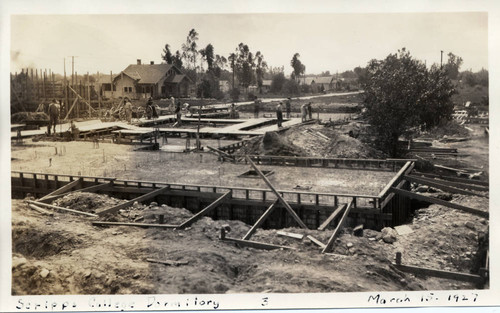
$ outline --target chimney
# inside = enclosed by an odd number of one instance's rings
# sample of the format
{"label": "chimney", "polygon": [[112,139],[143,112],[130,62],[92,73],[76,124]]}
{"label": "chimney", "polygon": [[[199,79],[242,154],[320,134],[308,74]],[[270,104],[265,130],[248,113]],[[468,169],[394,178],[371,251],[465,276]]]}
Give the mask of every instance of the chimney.
{"label": "chimney", "polygon": [[154,65],[154,61],[150,61],[150,64],[153,65]]}
{"label": "chimney", "polygon": [[137,65],[141,65],[141,59],[137,59]]}

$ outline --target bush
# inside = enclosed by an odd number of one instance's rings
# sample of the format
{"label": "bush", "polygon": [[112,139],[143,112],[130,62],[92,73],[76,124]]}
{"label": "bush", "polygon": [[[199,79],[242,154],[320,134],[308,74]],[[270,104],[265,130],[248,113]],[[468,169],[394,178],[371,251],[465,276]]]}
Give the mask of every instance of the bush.
{"label": "bush", "polygon": [[237,88],[235,88],[231,90],[230,95],[232,100],[235,101],[235,102],[239,100],[240,92],[241,91]]}
{"label": "bush", "polygon": [[292,95],[296,95],[300,94],[300,87],[298,83],[294,80],[286,80],[286,81],[283,86],[282,91],[283,94]]}

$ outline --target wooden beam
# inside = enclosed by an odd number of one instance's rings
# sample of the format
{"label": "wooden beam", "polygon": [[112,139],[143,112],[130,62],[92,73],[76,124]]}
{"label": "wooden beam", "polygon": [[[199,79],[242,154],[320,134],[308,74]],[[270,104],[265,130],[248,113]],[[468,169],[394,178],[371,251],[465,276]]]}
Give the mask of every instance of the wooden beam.
{"label": "wooden beam", "polygon": [[280,236],[283,236],[292,238],[300,240],[302,240],[304,236],[303,234],[299,234],[283,231],[277,231],[276,234]]}
{"label": "wooden beam", "polygon": [[78,101],[78,98],[75,98],[71,107],[68,111],[64,119],[65,120],[66,120],[72,111],[75,106],[75,105]]}
{"label": "wooden beam", "polygon": [[49,215],[49,216],[53,216],[53,213],[44,209],[40,208],[40,207],[33,204],[28,204],[29,207],[38,212],[42,214]]}
{"label": "wooden beam", "polygon": [[37,201],[27,200],[28,203],[36,205],[50,208],[74,213],[88,216],[93,217],[97,217],[98,215],[86,212],[84,212],[67,208],[57,206],[40,202]]}
{"label": "wooden beam", "polygon": [[437,188],[443,191],[447,191],[449,192],[467,195],[471,195],[481,197],[486,197],[485,195],[470,191],[453,187],[442,184],[439,182],[434,180],[430,180],[413,176],[411,175],[405,175],[404,178],[405,179],[418,184]]}
{"label": "wooden beam", "polygon": [[68,86],[68,87],[77,97],[78,98],[88,105],[89,109],[90,110],[95,111],[94,107],[93,109],[92,107],[86,100],[75,91],[72,87]]}
{"label": "wooden beam", "polygon": [[425,179],[434,181],[438,183],[459,188],[463,189],[481,191],[489,191],[489,182],[485,182],[487,183],[465,179],[456,178],[456,180],[452,180],[447,177],[436,175],[427,174],[419,173],[414,173],[414,177],[418,176]]}
{"label": "wooden beam", "polygon": [[127,226],[144,227],[148,228],[152,227],[157,228],[164,228],[173,229],[179,226],[177,225],[161,224],[157,224],[137,223],[115,222],[110,222],[94,221],[93,220],[92,225],[103,226]]}
{"label": "wooden beam", "polygon": [[249,162],[251,166],[252,166],[265,182],[271,190],[275,193],[279,200],[285,207],[299,225],[301,227],[305,229],[308,229],[306,225],[304,223],[281,195],[274,187],[267,178],[257,167],[251,159],[247,156],[246,157],[247,161]]}
{"label": "wooden beam", "polygon": [[237,243],[238,245],[245,246],[258,249],[270,250],[279,249],[287,249],[296,250],[295,248],[291,247],[276,245],[270,244],[254,241],[237,239],[235,238],[225,237],[225,238],[221,240],[226,241]]}
{"label": "wooden beam", "polygon": [[37,201],[43,200],[47,198],[52,196],[61,194],[66,192],[72,189],[78,185],[82,183],[83,179],[82,178],[78,178],[77,180],[70,182],[67,184],[42,197]]}
{"label": "wooden beam", "polygon": [[207,148],[210,150],[215,152],[221,156],[228,158],[232,160],[235,160],[235,157],[225,152],[220,150],[207,145]]}
{"label": "wooden beam", "polygon": [[451,208],[459,210],[476,215],[486,218],[490,217],[489,216],[489,212],[482,211],[477,209],[468,207],[436,198],[426,196],[397,188],[391,188],[391,191],[398,194],[414,199],[431,203],[442,205]]}
{"label": "wooden beam", "polygon": [[[395,195],[394,193],[389,193],[389,194],[380,204],[380,208],[383,209],[392,199]],[[402,188],[402,187],[406,182],[406,180],[402,179],[396,186],[396,188]]]}
{"label": "wooden beam", "polygon": [[314,237],[310,235],[308,235],[307,238],[312,242],[317,245],[322,249],[323,249],[327,246],[326,245]]}
{"label": "wooden beam", "polygon": [[392,266],[401,271],[419,275],[429,276],[447,279],[451,279],[456,280],[469,282],[479,284],[485,284],[485,278],[481,276],[472,274],[455,272],[439,270],[421,267],[405,265],[401,264],[401,254],[399,251],[396,255],[396,263],[392,263]]}
{"label": "wooden beam", "polygon": [[183,261],[165,260],[148,259],[145,261],[152,263],[164,264],[165,265],[173,266],[186,265],[190,263],[187,261]]}
{"label": "wooden beam", "polygon": [[390,181],[379,194],[378,197],[381,198],[385,195],[394,184],[399,181],[404,174],[405,174],[412,164],[414,165],[414,163],[409,161],[398,171],[398,172]]}
{"label": "wooden beam", "polygon": [[339,214],[346,208],[347,204],[343,204],[345,205],[337,206],[336,208],[332,213],[318,228],[318,230],[323,231]]}
{"label": "wooden beam", "polygon": [[128,207],[134,204],[134,202],[141,202],[152,198],[158,195],[163,193],[171,187],[168,186],[163,188],[155,190],[144,195],[142,195],[129,201],[101,211],[101,212],[96,213],[100,216],[113,213],[121,209],[127,208]]}
{"label": "wooden beam", "polygon": [[230,190],[217,199],[204,209],[199,212],[189,219],[177,227],[181,229],[187,227],[205,215],[209,212],[217,207],[224,202],[229,198],[232,197],[232,191]]}
{"label": "wooden beam", "polygon": [[277,198],[269,207],[259,218],[242,239],[243,240],[249,240],[252,235],[254,234],[258,227],[260,227],[267,218],[273,211],[277,204],[279,200]]}
{"label": "wooden beam", "polygon": [[37,200],[40,202],[48,203],[54,200],[65,196],[74,192],[93,192],[101,190],[107,188],[107,187],[112,186],[112,182],[108,182],[106,183],[100,184],[80,189],[76,189],[76,190],[61,194],[50,196],[46,196],[41,199]]}
{"label": "wooden beam", "polygon": [[325,247],[324,249],[323,247],[322,253],[325,253],[330,251],[338,234],[340,230],[343,226],[350,211],[353,206],[353,201],[351,201],[347,206],[341,219],[340,220],[333,233]]}

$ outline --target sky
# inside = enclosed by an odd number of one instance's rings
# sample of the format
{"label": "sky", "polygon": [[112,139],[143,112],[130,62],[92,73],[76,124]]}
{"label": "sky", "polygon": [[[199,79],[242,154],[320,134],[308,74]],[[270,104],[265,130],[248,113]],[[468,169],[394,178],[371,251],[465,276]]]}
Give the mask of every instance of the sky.
{"label": "sky", "polygon": [[210,43],[214,46],[216,54],[227,56],[232,53],[240,42],[247,44],[252,52],[261,51],[269,66],[284,66],[286,75],[292,71],[290,61],[294,53],[299,53],[301,61],[306,67],[306,74],[318,74],[324,71],[339,72],[352,69],[357,66],[364,66],[372,59],[381,59],[403,47],[407,48],[413,56],[424,61],[429,65],[440,62],[440,51],[444,50],[444,63],[449,51],[463,58],[462,70],[469,69],[476,71],[488,67],[488,13],[379,13],[363,14],[357,13],[327,14],[149,14],[127,15],[123,14],[107,15],[11,15],[11,72],[17,72],[26,67],[51,70],[63,74],[65,61],[67,74],[71,72],[71,56],[75,56],[74,67],[77,73],[117,73],[138,59],[145,63],[152,61],[159,64],[164,46],[168,43],[173,51],[180,49],[190,29],[194,28],[199,34],[198,47],[202,48]]}

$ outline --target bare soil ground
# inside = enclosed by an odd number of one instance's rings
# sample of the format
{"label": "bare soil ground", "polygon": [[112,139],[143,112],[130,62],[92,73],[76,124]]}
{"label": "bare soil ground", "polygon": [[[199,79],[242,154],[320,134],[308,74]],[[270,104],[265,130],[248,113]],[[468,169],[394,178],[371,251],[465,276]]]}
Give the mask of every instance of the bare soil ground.
{"label": "bare soil ground", "polygon": [[[391,267],[396,252],[403,252],[403,263],[439,269],[467,272],[473,267],[478,235],[487,231],[488,224],[482,219],[436,205],[419,211],[416,219],[410,226],[412,233],[397,236],[397,241],[390,245],[382,240],[380,231],[365,230],[362,237],[352,236],[352,229],[346,228],[335,242],[333,255],[320,254],[320,248],[305,238],[300,240],[276,235],[276,230],[258,230],[252,240],[292,247],[297,250],[280,249],[269,251],[243,247],[219,240],[220,228],[228,223],[232,231],[227,235],[240,239],[251,227],[240,221],[215,221],[206,217],[184,230],[147,229],[123,226],[106,228],[92,225],[89,219],[66,213],[55,213],[53,217],[44,216],[32,210],[21,200],[13,200],[12,234],[13,238],[13,274],[12,293],[16,295],[27,294],[99,294],[196,293],[283,292],[331,292],[439,289],[474,289],[472,284],[434,278],[418,277],[400,272]],[[138,204],[113,216],[114,221],[132,221],[139,214],[145,217],[144,222],[154,222],[154,214],[160,211],[166,213],[166,223],[177,224],[193,215],[188,210],[163,206]],[[326,244],[332,230],[321,231],[289,228],[284,231],[313,236]],[[472,199],[456,198],[456,202],[483,208],[488,205],[485,198]],[[173,266],[146,262],[147,258],[184,262],[189,262],[185,265]],[[118,200],[96,195],[86,195],[87,199],[98,197],[97,202],[108,205]],[[83,196],[60,198],[60,205],[70,205]]]}
{"label": "bare soil ground", "polygon": [[[416,211],[416,217],[406,227],[407,232],[396,233],[394,243],[386,243],[381,232],[366,229],[361,237],[354,236],[351,228],[344,228],[334,244],[332,255],[321,254],[320,249],[306,238],[299,240],[277,235],[276,230],[258,230],[251,240],[296,248],[267,251],[240,246],[219,240],[220,229],[225,223],[231,227],[230,237],[241,238],[252,226],[236,220],[215,220],[205,217],[184,230],[150,229],[123,226],[113,227],[91,226],[91,218],[56,212],[51,216],[43,215],[29,208],[23,200],[12,200],[13,267],[12,294],[33,294],[233,293],[250,292],[330,292],[473,289],[477,286],[458,281],[411,275],[397,270],[391,265],[397,252],[403,252],[403,264],[467,273],[478,266],[477,253],[480,239],[488,232],[489,222],[485,219],[435,204]],[[248,170],[249,166],[216,162],[215,156],[207,155],[133,151],[131,146],[107,144],[94,148],[92,142],[39,142],[23,147],[12,146],[12,169],[30,171],[90,175],[176,182],[264,187],[260,180],[235,178],[242,172]],[[395,173],[388,172],[272,167],[261,167],[276,171],[269,179],[279,188],[290,189],[297,185],[311,184],[315,190],[377,193]],[[156,223],[155,214],[166,214],[165,224],[178,224],[193,215],[183,208],[173,208],[152,204],[148,205],[137,204],[102,220],[130,222],[143,215],[145,223]],[[91,212],[123,201],[102,195],[75,193],[58,200],[57,204]],[[489,198],[452,195],[453,202],[488,211]],[[324,231],[289,228],[284,231],[313,236],[325,244],[331,235],[331,228]],[[478,137],[476,142],[470,142],[470,153],[483,156],[484,138]],[[175,266],[146,262],[147,258],[184,262],[188,264]],[[483,157],[474,160],[474,166],[480,166]],[[299,129],[296,140],[305,135]],[[61,155],[55,153],[55,147],[64,151]],[[307,149],[307,143],[301,143],[301,149]]]}

